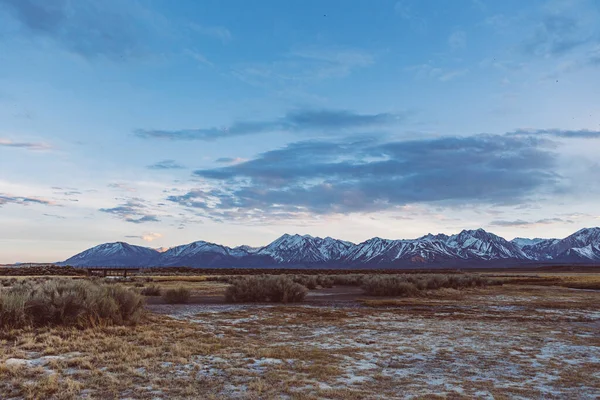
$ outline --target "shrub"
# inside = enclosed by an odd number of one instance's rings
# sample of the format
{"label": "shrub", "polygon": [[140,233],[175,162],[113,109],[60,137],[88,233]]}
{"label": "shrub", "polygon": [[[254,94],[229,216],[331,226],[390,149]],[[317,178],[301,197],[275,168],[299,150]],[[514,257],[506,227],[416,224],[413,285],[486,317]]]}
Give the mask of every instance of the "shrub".
{"label": "shrub", "polygon": [[324,288],[330,288],[334,286],[334,279],[330,276],[324,275],[320,275],[317,277],[317,281],[318,285]]}
{"label": "shrub", "polygon": [[364,279],[362,286],[365,294],[375,296],[401,296],[406,297],[416,295],[419,290],[414,283],[406,281],[406,280],[398,276],[371,276]]}
{"label": "shrub", "polygon": [[349,274],[347,275],[335,275],[333,276],[334,284],[336,285],[357,286],[361,286],[364,276],[360,274]]}
{"label": "shrub", "polygon": [[166,290],[163,295],[163,299],[170,304],[178,304],[187,303],[191,297],[191,293],[189,289],[182,287],[177,287],[179,288],[174,288]]}
{"label": "shrub", "polygon": [[152,286],[145,287],[142,289],[140,293],[145,296],[160,296],[161,294],[161,288],[157,285],[150,285]]}
{"label": "shrub", "polygon": [[68,280],[56,279],[39,283],[29,282],[22,282],[7,291],[3,291],[0,295],[0,328],[19,328],[28,326],[66,325],[82,327],[89,327],[99,325],[137,323],[143,311],[143,298],[133,291],[122,287],[111,287],[104,285],[100,285],[84,280]]}
{"label": "shrub", "polygon": [[242,277],[235,280],[232,283],[227,289],[225,296],[227,301],[232,302],[279,302],[284,303],[299,302],[303,300],[307,292],[307,288],[296,282],[291,278],[286,276],[266,276],[256,276]]}
{"label": "shrub", "polygon": [[366,294],[376,296],[406,296],[422,295],[428,290],[434,290],[445,288],[459,289],[502,284],[500,281],[473,274],[464,275],[460,274],[453,275],[431,274],[404,274],[400,275],[376,275],[363,278],[363,289]]}
{"label": "shrub", "polygon": [[304,286],[310,290],[313,290],[317,288],[318,284],[318,280],[316,276],[310,275],[294,275],[289,277],[295,282],[299,284]]}

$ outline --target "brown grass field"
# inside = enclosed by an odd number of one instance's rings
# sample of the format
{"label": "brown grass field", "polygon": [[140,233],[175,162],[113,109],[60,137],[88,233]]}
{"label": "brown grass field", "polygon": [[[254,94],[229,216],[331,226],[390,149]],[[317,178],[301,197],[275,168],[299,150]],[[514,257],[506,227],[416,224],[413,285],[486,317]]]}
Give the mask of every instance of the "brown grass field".
{"label": "brown grass field", "polygon": [[142,321],[134,326],[100,326],[84,329],[60,326],[0,330],[0,399],[310,399],[400,399],[404,398],[497,399],[596,399],[600,393],[600,273],[521,272],[483,274],[504,281],[504,285],[462,289],[429,290],[416,297],[368,297],[356,286],[311,289],[303,302],[291,305],[269,304],[226,304],[223,297],[229,283],[208,280],[203,276],[137,276],[130,282],[113,282],[140,292],[143,286],[158,285],[162,291],[183,286],[192,292],[188,304],[166,304],[161,296],[148,296]]}

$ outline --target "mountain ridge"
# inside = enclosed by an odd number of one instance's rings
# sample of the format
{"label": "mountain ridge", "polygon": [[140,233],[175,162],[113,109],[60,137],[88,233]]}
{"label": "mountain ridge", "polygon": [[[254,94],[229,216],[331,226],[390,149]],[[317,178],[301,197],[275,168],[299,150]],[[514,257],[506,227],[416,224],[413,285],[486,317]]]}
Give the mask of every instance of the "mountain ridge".
{"label": "mountain ridge", "polygon": [[600,227],[582,229],[563,239],[537,239],[517,238],[510,241],[483,229],[465,230],[453,235],[439,234],[428,234],[415,239],[384,239],[376,237],[357,243],[327,237],[323,238],[309,235],[285,234],[265,246],[259,247],[242,246],[230,247],[201,240],[173,247],[161,252],[151,248],[133,245],[122,242],[106,243],[92,247],[58,264],[84,267],[97,266],[180,266],[203,267],[261,267],[265,266],[300,267],[412,267],[416,265],[434,267],[452,265],[456,266],[474,264],[483,265],[501,262],[508,264],[539,262],[571,262],[600,264]]}

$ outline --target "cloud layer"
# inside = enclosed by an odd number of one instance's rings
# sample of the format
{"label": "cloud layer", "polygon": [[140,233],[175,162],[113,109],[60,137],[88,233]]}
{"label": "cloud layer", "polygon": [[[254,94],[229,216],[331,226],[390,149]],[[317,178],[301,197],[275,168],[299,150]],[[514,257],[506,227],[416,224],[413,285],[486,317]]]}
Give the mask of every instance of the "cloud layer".
{"label": "cloud layer", "polygon": [[251,160],[228,166],[194,171],[195,176],[206,180],[214,185],[213,189],[196,190],[180,195],[172,195],[167,199],[182,206],[209,211],[215,216],[220,212],[226,217],[238,217],[246,213],[301,213],[306,212],[320,214],[379,211],[413,203],[424,202],[506,204],[518,202],[539,191],[551,190],[559,184],[560,178],[554,171],[556,157],[550,141],[533,137],[515,137],[507,135],[479,135],[470,137],[456,137],[380,143],[370,140],[355,141],[350,143],[331,141],[303,141],[290,144],[280,149],[266,152]]}
{"label": "cloud layer", "polygon": [[122,205],[110,208],[102,208],[98,211],[111,214],[123,220],[123,221],[137,224],[149,222],[158,222],[160,221],[157,216],[149,212],[149,207],[144,203],[143,199],[135,198],[126,200]]}
{"label": "cloud layer", "polygon": [[157,130],[139,129],[134,132],[136,136],[147,139],[190,140],[213,140],[223,138],[257,134],[276,131],[299,132],[313,131],[330,133],[345,132],[349,130],[391,125],[403,121],[408,117],[408,113],[394,113],[360,114],[344,110],[305,110],[290,111],[279,119],[259,121],[243,121],[235,122],[231,126],[219,128],[215,127],[192,129],[170,130]]}
{"label": "cloud layer", "polygon": [[28,150],[47,150],[52,149],[50,145],[45,143],[27,142],[15,142],[8,139],[4,139],[0,138],[0,147],[7,147],[20,148]]}

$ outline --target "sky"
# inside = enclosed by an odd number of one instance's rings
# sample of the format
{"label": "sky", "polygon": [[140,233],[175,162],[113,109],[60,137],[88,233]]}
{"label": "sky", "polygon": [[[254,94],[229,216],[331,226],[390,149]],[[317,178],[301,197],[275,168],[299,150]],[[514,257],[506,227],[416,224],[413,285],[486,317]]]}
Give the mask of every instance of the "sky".
{"label": "sky", "polygon": [[481,227],[504,237],[564,237],[581,228],[600,225],[600,1],[442,0],[264,0],[251,2],[239,0],[0,0],[0,263],[60,261],[99,243],[120,241],[157,248],[203,240],[228,245],[264,245],[285,233],[313,234],[360,242],[375,236],[393,239],[414,238],[429,233],[452,233]]}

